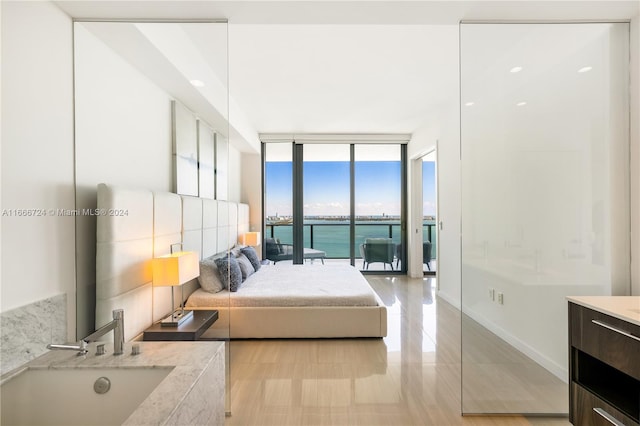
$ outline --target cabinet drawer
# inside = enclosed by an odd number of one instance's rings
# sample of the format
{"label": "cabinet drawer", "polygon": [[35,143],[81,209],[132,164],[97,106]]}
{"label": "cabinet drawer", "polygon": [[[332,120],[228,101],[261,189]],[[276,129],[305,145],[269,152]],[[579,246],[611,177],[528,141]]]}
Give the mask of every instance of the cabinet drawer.
{"label": "cabinet drawer", "polygon": [[636,325],[581,306],[572,306],[572,345],[636,379],[640,380],[640,327]]}
{"label": "cabinet drawer", "polygon": [[[611,426],[617,424],[628,426],[639,426],[639,424],[604,401],[578,384],[572,382],[571,389],[574,396],[572,402],[573,424],[581,426]],[[607,417],[615,420],[612,421],[607,419]]]}

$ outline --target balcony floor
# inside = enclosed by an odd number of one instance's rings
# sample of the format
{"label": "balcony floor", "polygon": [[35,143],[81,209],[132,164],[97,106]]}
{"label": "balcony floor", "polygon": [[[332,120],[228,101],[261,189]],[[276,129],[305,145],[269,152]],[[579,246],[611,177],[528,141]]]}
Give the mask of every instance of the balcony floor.
{"label": "balcony floor", "polygon": [[[360,269],[364,272],[369,271],[375,272],[378,271],[385,271],[390,272],[391,270],[388,264],[385,264],[378,262],[370,264],[368,269],[364,270]],[[350,264],[350,259],[324,259],[325,264]],[[435,273],[437,269],[437,259],[432,259],[430,263],[430,270],[428,269],[426,264],[423,264],[423,271]],[[309,259],[304,262],[309,263],[313,263],[318,264],[322,262],[318,259]],[[356,259],[355,264],[358,268],[362,268],[362,259]],[[293,263],[290,261],[281,261],[278,263]],[[397,270],[395,261],[393,265],[394,270]]]}

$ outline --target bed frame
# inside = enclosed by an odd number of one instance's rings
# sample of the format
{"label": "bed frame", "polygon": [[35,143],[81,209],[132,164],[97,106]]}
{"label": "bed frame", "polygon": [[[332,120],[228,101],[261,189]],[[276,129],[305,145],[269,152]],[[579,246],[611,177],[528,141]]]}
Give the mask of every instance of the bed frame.
{"label": "bed frame", "polygon": [[[180,291],[167,287],[154,288],[152,284],[151,259],[169,253],[171,244],[182,243],[184,250],[198,252],[201,259],[228,250],[236,244],[239,236],[249,231],[249,206],[245,204],[178,195],[172,193],[116,187],[100,183],[97,193],[99,211],[120,213],[99,215],[97,219],[96,274],[96,325],[110,322],[112,309],[125,309],[125,338],[129,340],[137,337],[148,327],[168,314],[171,306],[171,291],[176,291],[176,302],[180,299]],[[219,308],[219,318],[202,338],[321,338],[358,337],[385,337],[387,332],[387,309],[378,296],[378,306],[348,307],[245,307]],[[185,297],[200,287],[196,278],[183,286]]]}

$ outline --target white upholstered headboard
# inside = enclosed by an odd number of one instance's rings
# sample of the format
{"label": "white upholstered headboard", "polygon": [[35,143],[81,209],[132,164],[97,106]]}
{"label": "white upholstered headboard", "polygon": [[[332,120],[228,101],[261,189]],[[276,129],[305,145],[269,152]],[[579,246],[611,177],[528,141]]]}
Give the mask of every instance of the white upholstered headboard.
{"label": "white upholstered headboard", "polygon": [[[170,244],[183,243],[183,250],[198,252],[201,259],[227,250],[237,243],[238,237],[249,230],[249,206],[245,204],[184,196],[166,192],[154,192],[142,189],[131,189],[99,184],[97,192],[98,203],[96,261],[96,328],[112,320],[112,309],[125,309],[125,338],[131,341],[154,322],[170,313],[171,298],[170,287],[152,288],[151,258],[170,253]],[[183,287],[186,296],[198,288],[197,278]]]}

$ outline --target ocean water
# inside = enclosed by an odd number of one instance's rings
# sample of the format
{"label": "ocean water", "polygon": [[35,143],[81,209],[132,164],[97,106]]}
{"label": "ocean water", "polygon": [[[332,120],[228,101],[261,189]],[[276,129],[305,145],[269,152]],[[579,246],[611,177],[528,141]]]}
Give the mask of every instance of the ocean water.
{"label": "ocean water", "polygon": [[[327,258],[350,258],[349,241],[349,223],[338,221],[306,221],[304,228],[304,246],[327,252]],[[370,222],[356,222],[355,229],[355,250],[356,258],[361,258],[360,249],[366,238],[392,238],[395,244],[400,244],[401,231],[399,221],[372,221]],[[273,237],[280,239],[281,243],[292,244],[292,224],[268,225],[265,237],[270,238],[273,227]],[[429,228],[431,228],[432,256],[436,253],[435,222],[426,220],[423,227],[423,239],[429,239]],[[313,233],[313,244],[312,241],[312,231]]]}

